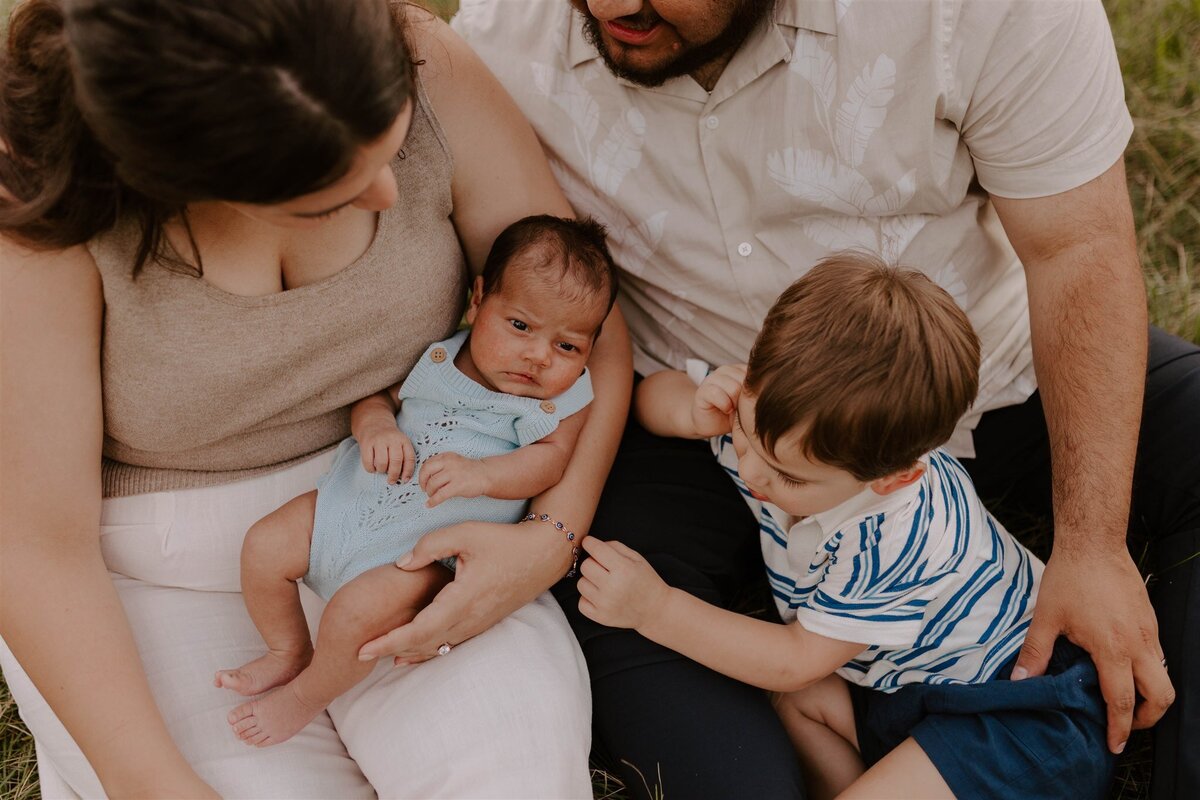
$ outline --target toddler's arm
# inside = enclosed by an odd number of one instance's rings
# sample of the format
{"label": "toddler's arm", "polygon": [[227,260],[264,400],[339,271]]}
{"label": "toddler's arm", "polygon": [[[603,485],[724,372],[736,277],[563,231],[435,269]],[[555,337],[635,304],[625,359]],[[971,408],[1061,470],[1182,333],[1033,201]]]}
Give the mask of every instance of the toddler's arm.
{"label": "toddler's arm", "polygon": [[369,473],[388,473],[388,483],[395,484],[398,480],[409,481],[415,468],[415,451],[409,438],[398,428],[395,418],[400,406],[398,394],[401,383],[356,402],[351,408],[351,433],[359,444],[363,467]]}
{"label": "toddler's arm", "polygon": [[650,375],[637,386],[634,397],[634,412],[639,423],[655,435],[695,439],[702,439],[730,432],[731,418],[745,378],[746,365],[725,365],[712,372],[697,387],[684,372],[667,370]]}
{"label": "toddler's arm", "polygon": [[635,629],[643,635],[721,673],[760,688],[783,692],[795,691],[819,681],[866,649],[866,644],[841,641],[810,632],[797,622],[781,625],[755,619],[713,606],[679,589],[669,587],[639,554],[617,541],[601,541],[590,535],[581,544],[591,557],[580,565],[580,611],[586,616],[605,625]]}
{"label": "toddler's arm", "polygon": [[498,499],[527,499],[535,496],[555,485],[561,479],[587,416],[587,407],[563,420],[552,433],[541,439],[503,455],[474,460],[452,452],[442,452],[425,460],[419,477],[421,488],[429,495],[428,506],[432,507],[452,497],[474,497],[482,495]]}

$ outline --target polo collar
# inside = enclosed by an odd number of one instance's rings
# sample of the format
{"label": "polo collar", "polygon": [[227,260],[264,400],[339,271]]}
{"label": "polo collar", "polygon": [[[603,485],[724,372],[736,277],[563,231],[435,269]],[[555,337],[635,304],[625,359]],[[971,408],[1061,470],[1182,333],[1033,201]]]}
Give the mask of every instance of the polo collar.
{"label": "polo collar", "polygon": [[886,516],[903,508],[915,500],[923,486],[929,487],[929,455],[924,455],[919,460],[926,468],[920,479],[887,495],[881,496],[868,487],[832,509],[812,515],[804,521],[815,523],[821,530],[822,539],[826,538],[853,521],[882,513]]}

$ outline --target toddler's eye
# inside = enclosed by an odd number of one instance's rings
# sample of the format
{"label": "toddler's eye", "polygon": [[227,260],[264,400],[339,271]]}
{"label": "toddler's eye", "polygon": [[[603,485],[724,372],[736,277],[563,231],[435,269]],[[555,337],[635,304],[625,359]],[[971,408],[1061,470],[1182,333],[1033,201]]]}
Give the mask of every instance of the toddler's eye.
{"label": "toddler's eye", "polygon": [[798,480],[781,473],[777,473],[778,476],[784,484],[790,487],[801,487],[807,485],[807,481]]}
{"label": "toddler's eye", "polygon": [[512,326],[516,329],[520,331],[528,331],[528,325],[523,320],[514,319],[510,321]]}

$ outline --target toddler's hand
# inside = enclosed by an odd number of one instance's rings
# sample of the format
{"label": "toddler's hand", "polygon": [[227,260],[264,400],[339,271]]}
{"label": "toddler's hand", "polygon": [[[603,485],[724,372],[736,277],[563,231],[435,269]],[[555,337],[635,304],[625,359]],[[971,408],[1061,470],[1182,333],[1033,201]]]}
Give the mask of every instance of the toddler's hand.
{"label": "toddler's hand", "polygon": [[746,373],[746,365],[726,365],[720,367],[707,376],[697,388],[694,398],[692,412],[692,421],[698,436],[708,437],[729,433],[732,428],[732,415],[741,392]]}
{"label": "toddler's hand", "polygon": [[409,438],[396,426],[395,420],[367,424],[359,433],[358,439],[363,467],[370,473],[387,473],[387,483],[394,484],[400,480],[407,481],[411,478],[415,467],[415,451]]}
{"label": "toddler's hand", "polygon": [[481,461],[470,459],[453,452],[443,452],[431,457],[424,462],[419,477],[419,484],[429,497],[426,507],[433,507],[452,497],[460,497],[469,498],[487,494],[489,487],[486,470]]}
{"label": "toddler's hand", "polygon": [[578,585],[581,597],[579,604],[580,611],[589,618],[607,626],[640,629],[663,604],[669,588],[640,554],[620,542],[599,540],[592,536],[583,538],[582,545],[591,557],[581,565]]}

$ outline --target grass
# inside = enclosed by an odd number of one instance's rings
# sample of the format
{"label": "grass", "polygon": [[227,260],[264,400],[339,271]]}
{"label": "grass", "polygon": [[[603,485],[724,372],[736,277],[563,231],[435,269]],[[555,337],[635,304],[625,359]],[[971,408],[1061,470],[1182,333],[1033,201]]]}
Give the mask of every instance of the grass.
{"label": "grass", "polygon": [[[1200,184],[1200,0],[1105,0],[1125,77],[1127,100],[1137,127],[1127,153],[1128,179],[1139,237],[1139,254],[1145,275],[1151,321],[1187,339],[1200,344]],[[6,686],[0,679],[0,796],[9,800],[31,800],[38,796],[32,740],[19,718]],[[1111,797],[1117,800],[1138,800],[1147,796],[1151,747],[1148,735],[1135,736],[1120,762]],[[616,800],[625,797],[620,782],[602,770],[593,770],[595,797]],[[457,0],[426,0],[429,5],[447,17],[457,5]],[[0,0],[0,19],[6,19],[15,0]]]}

